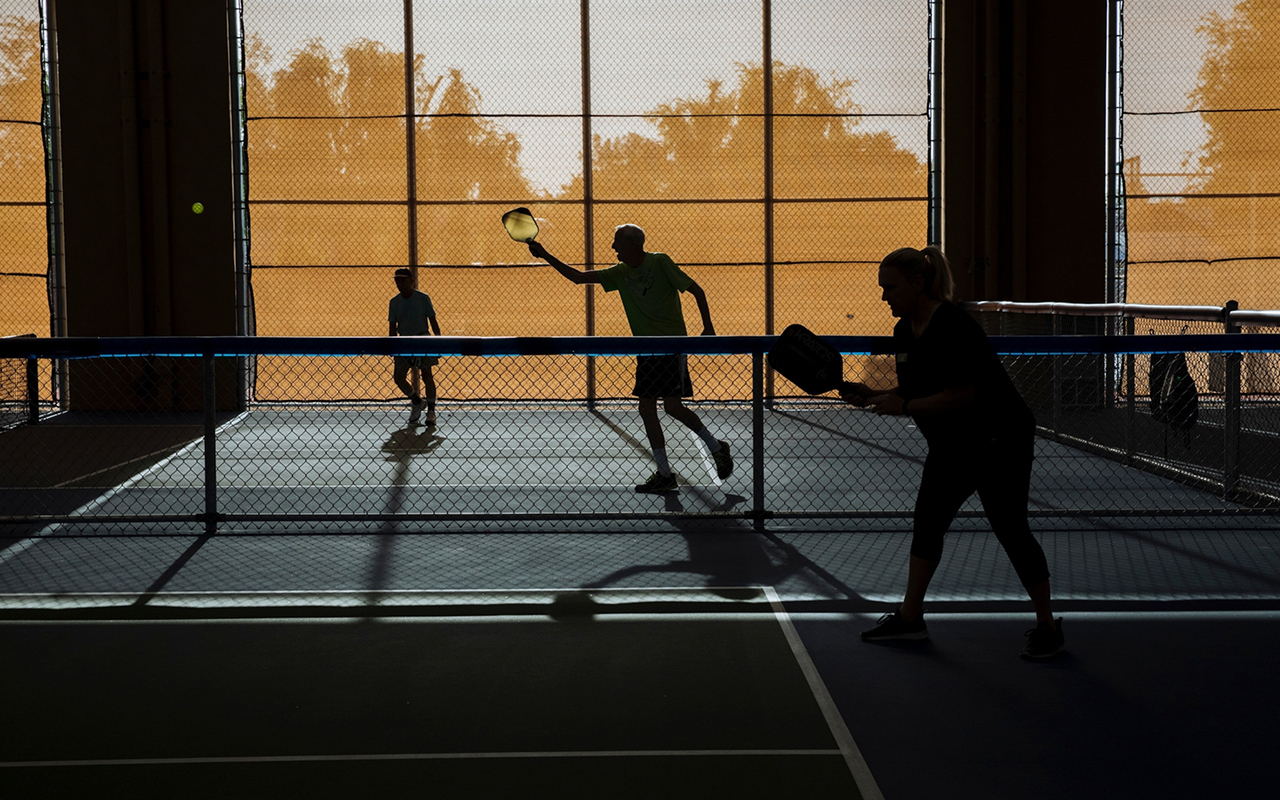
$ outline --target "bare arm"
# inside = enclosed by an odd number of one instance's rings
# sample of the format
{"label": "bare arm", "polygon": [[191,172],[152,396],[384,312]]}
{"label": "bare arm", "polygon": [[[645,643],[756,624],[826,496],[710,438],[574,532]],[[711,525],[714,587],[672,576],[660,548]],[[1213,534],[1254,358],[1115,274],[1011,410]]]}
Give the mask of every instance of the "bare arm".
{"label": "bare arm", "polygon": [[709,308],[704,290],[694,281],[685,291],[693,296],[698,306],[703,325],[703,330],[702,335],[710,336],[715,335],[715,331],[711,318]]}
{"label": "bare arm", "polygon": [[527,244],[531,254],[535,257],[545,260],[563,276],[575,284],[600,283],[600,274],[594,271],[586,272],[578,270],[566,264],[553,256],[535,240]]}
{"label": "bare arm", "polygon": [[398,336],[397,323],[393,321],[389,321],[389,331],[388,336]]}
{"label": "bare arm", "polygon": [[441,329],[436,318],[437,317],[433,316],[429,318],[429,324],[435,336],[442,336]]}

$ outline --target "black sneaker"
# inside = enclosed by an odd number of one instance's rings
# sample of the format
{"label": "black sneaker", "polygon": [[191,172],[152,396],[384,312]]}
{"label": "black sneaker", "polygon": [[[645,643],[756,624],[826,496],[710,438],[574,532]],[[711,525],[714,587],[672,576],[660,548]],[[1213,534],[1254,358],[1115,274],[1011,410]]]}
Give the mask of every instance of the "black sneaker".
{"label": "black sneaker", "polygon": [[677,483],[674,475],[664,475],[656,470],[655,473],[645,482],[636,486],[635,491],[641,493],[661,493],[673,491],[677,490]]}
{"label": "black sneaker", "polygon": [[723,441],[719,441],[720,448],[712,454],[715,465],[718,478],[722,480],[727,478],[732,474],[733,468],[733,461],[730,451],[729,445]]}
{"label": "black sneaker", "polygon": [[1062,629],[1063,619],[1060,617],[1055,620],[1056,627],[1049,627],[1042,623],[1026,632],[1027,642],[1021,653],[1023,659],[1042,659],[1051,657],[1065,651],[1065,641]]}
{"label": "black sneaker", "polygon": [[906,621],[896,612],[891,612],[883,615],[878,621],[875,627],[860,633],[863,641],[900,640],[922,640],[930,638],[922,614],[914,620]]}

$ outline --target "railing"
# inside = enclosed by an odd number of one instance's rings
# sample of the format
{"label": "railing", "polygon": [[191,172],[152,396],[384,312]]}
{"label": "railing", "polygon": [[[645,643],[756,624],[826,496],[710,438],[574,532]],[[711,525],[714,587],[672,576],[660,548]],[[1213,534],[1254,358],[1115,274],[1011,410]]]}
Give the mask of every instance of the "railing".
{"label": "railing", "polygon": [[[926,446],[905,417],[879,417],[828,397],[808,398],[780,377],[774,398],[765,395],[766,354],[774,337],[406,338],[236,338],[11,339],[0,341],[0,358],[67,362],[67,412],[0,436],[0,460],[9,464],[8,483],[0,484],[0,523],[197,523],[212,531],[224,525],[343,521],[362,523],[432,523],[518,520],[740,519],[761,528],[768,520],[910,516]],[[1146,444],[1168,425],[1138,414],[1135,392],[1116,396],[1102,378],[1113,359],[1255,355],[1276,366],[1280,333],[1134,336],[996,336],[991,341],[1042,424],[1032,510],[1039,515],[1250,513],[1280,505],[1280,465],[1270,424],[1237,426],[1240,392],[1226,392],[1218,405],[1227,426],[1202,425],[1193,432],[1195,453],[1217,452],[1216,460],[1156,456]],[[738,469],[723,485],[705,469],[706,455],[672,418],[664,422],[683,493],[657,500],[630,491],[653,467],[630,389],[631,356],[668,353],[688,354],[699,399],[690,403],[712,432],[732,445]],[[390,355],[439,355],[440,427],[420,429],[403,425],[408,404],[390,386]],[[846,356],[846,376],[886,387],[894,382],[890,337],[828,337]],[[280,398],[267,402],[239,394],[238,373],[277,358]],[[604,390],[589,401],[578,375],[596,358]],[[379,382],[376,398],[346,399],[347,386]],[[1278,406],[1250,395],[1249,413]],[[1085,389],[1081,376],[1094,376],[1095,389]],[[972,501],[962,515],[982,514]]]}
{"label": "railing", "polygon": [[[1261,437],[1253,446],[1265,450],[1280,442],[1280,375],[1273,357],[1248,352],[1246,347],[1232,347],[1219,352],[1188,353],[1176,359],[1193,383],[1197,418],[1180,426],[1164,425],[1158,449],[1152,441],[1143,442],[1142,426],[1161,414],[1160,399],[1165,387],[1157,376],[1168,376],[1162,362],[1137,350],[1108,361],[1103,376],[1068,375],[1060,359],[1055,359],[1053,369],[1054,390],[1049,414],[1040,418],[1041,433],[1142,468],[1223,492],[1227,496],[1248,496],[1247,476],[1242,480],[1242,449],[1249,449],[1246,440]],[[965,304],[990,333],[1045,331],[1058,335],[1078,333],[1139,334],[1139,320],[1149,336],[1168,333],[1199,334],[1221,331],[1226,334],[1280,330],[1280,311],[1239,309],[1233,300],[1220,307],[1129,304],[1030,303],[986,301]],[[1125,415],[1124,441],[1100,441],[1064,423],[1062,408],[1071,392],[1064,390],[1063,381],[1082,381],[1098,407],[1123,407]],[[1221,432],[1221,450],[1210,446],[1193,432],[1196,425]],[[1180,428],[1170,455],[1169,429]]]}

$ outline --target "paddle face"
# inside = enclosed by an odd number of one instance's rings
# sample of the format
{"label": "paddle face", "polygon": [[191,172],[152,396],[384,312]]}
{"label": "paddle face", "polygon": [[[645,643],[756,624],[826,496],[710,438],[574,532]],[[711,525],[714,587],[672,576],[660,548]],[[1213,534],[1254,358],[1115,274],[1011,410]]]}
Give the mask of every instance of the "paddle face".
{"label": "paddle face", "polygon": [[531,241],[535,238],[539,231],[536,221],[529,209],[522,207],[506,212],[502,217],[503,226],[513,240],[526,243]]}
{"label": "paddle face", "polygon": [[802,325],[792,324],[785,329],[767,355],[767,359],[770,366],[808,394],[817,395],[839,388],[843,383],[843,358],[840,353]]}

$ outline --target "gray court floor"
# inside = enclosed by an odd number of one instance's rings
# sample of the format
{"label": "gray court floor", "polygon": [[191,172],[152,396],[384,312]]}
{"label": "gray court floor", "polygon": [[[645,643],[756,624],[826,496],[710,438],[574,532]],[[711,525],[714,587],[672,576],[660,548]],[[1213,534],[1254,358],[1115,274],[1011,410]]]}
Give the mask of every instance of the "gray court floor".
{"label": "gray court floor", "polygon": [[[914,431],[820,409],[770,415],[770,506],[784,510],[861,503],[885,513],[851,519],[777,518],[758,531],[746,519],[680,517],[679,512],[750,508],[750,459],[742,452],[734,478],[717,487],[691,440],[677,454],[682,490],[663,497],[634,497],[629,484],[649,469],[637,420],[621,409],[590,416],[549,408],[515,435],[502,411],[443,419],[435,430],[410,429],[385,412],[312,413],[283,409],[224,422],[219,444],[228,508],[370,507],[389,509],[529,508],[530,497],[502,484],[524,480],[567,518],[543,522],[372,520],[338,523],[229,521],[210,537],[199,524],[61,524],[9,541],[0,553],[0,683],[13,692],[0,775],[46,796],[83,796],[83,786],[189,786],[188,796],[283,796],[303,785],[315,796],[404,796],[407,787],[431,786],[449,796],[1117,797],[1267,796],[1279,701],[1271,673],[1280,656],[1280,529],[1269,515],[1239,515],[1210,495],[1047,442],[1039,443],[1033,524],[1049,558],[1057,611],[1065,617],[1069,652],[1048,664],[1029,664],[1016,657],[1032,615],[1015,576],[979,513],[957,520],[926,606],[932,638],[924,643],[864,644],[856,635],[900,599],[909,547],[909,509],[922,450]],[[184,444],[81,504],[87,511],[189,506],[203,462],[198,441]],[[705,415],[724,438],[742,442],[746,417],[720,409]],[[1048,513],[1128,497],[1130,515]],[[665,518],[589,520],[581,512],[604,508],[642,509]],[[540,455],[553,445],[572,454],[546,473]],[[464,493],[448,486],[469,470],[477,483]]]}

